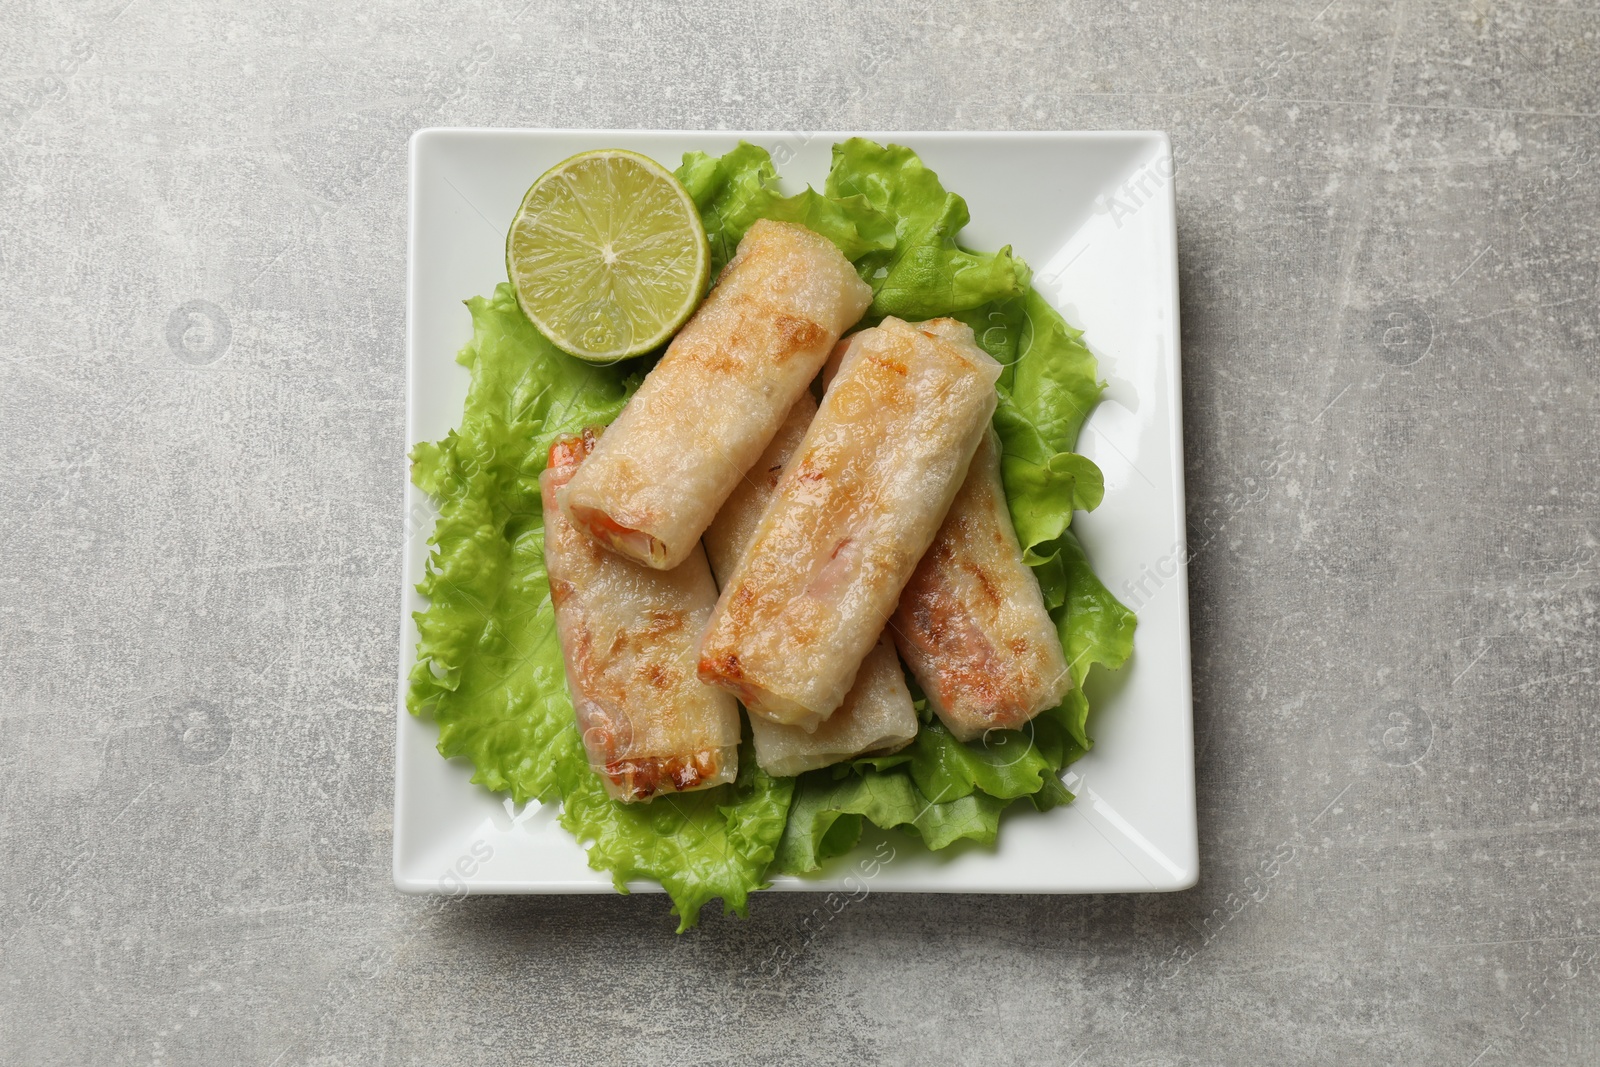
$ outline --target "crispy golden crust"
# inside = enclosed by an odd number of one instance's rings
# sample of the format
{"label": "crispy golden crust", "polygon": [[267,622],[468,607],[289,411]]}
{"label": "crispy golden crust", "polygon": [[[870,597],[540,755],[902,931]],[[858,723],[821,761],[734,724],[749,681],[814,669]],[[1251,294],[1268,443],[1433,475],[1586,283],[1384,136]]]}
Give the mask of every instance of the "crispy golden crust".
{"label": "crispy golden crust", "polygon": [[760,715],[749,716],[758,765],[772,775],[798,775],[857,756],[890,754],[903,748],[915,738],[919,723],[898,657],[888,639],[880,639],[865,658],[841,706],[811,732],[800,726],[775,723]]}
{"label": "crispy golden crust", "polygon": [[972,740],[990,729],[1018,728],[1040,712],[1057,705],[1072,685],[1056,629],[1046,610],[1037,580],[1022,558],[1001,483],[999,442],[991,429],[975,455],[966,478],[935,539],[903,591],[891,627],[895,641],[942,722],[961,740]]}
{"label": "crispy golden crust", "polygon": [[[919,724],[898,658],[888,640],[881,639],[862,664],[853,685],[840,707],[813,731],[769,721],[761,715],[751,715],[751,727],[757,763],[770,774],[795,775],[859,755],[895,752],[913,740]],[[793,407],[776,437],[725,504],[703,539],[714,576],[724,581],[734,572],[781,480],[786,463],[799,446],[818,408],[808,392]]]}
{"label": "crispy golden crust", "polygon": [[588,430],[580,437],[562,437],[551,445],[549,467],[540,479],[545,519],[545,557],[556,621],[577,721],[591,765],[613,798],[630,802],[734,780],[740,729],[737,707],[728,695],[698,682],[695,672],[697,644],[715,600],[715,587],[703,554],[697,552],[673,571],[655,571],[603,549],[566,520],[552,499],[594,449],[598,434]]}
{"label": "crispy golden crust", "polygon": [[703,543],[715,578],[721,583],[731,576],[754,535],[766,507],[773,497],[789,458],[799,446],[817,410],[817,403],[807,390],[795,403],[771,442],[734,489],[705,533]]}
{"label": "crispy golden crust", "polygon": [[832,243],[799,225],[762,220],[753,225],[710,295],[676,338],[560,498],[561,507],[578,527],[614,551],[660,569],[672,569],[689,556],[721,505],[772,438],[793,404],[809,385],[841,332],[857,321],[870,303],[871,291]]}
{"label": "crispy golden crust", "polygon": [[860,664],[877,640],[919,558],[931,542],[994,409],[998,364],[971,343],[970,331],[960,341],[920,330],[893,318],[855,336],[792,463],[787,467],[746,553],[724,587],[701,650],[700,678],[736,693],[751,711],[777,722],[813,728],[841,705]]}

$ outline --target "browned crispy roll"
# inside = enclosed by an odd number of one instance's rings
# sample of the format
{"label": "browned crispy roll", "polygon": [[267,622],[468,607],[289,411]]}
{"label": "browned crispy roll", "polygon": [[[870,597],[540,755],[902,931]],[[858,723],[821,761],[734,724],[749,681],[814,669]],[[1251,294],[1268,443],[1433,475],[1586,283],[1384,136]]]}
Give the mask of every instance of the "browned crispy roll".
{"label": "browned crispy roll", "polygon": [[808,390],[794,403],[777,433],[756,462],[738,483],[703,536],[703,544],[714,576],[720,584],[729,578],[751,542],[766,508],[773,498],[785,467],[803,439],[818,410],[817,403]]}
{"label": "browned crispy roll", "polygon": [[575,525],[612,550],[660,569],[674,568],[696,550],[701,536],[730,493],[771,440],[800,394],[806,391],[840,334],[858,320],[870,303],[871,291],[832,242],[799,225],[760,219],[751,227],[710,295],[677,336],[586,463],[560,495],[560,505]]}
{"label": "browned crispy roll", "polygon": [[1072,684],[1056,627],[1048,615],[1036,576],[1025,563],[1009,514],[1001,479],[999,441],[992,429],[987,431],[937,536],[902,593],[890,630],[901,652],[941,721],[961,740],[975,739],[990,729],[1016,729],[1041,712],[1058,705]]}
{"label": "browned crispy roll", "polygon": [[[881,638],[862,665],[842,705],[813,731],[776,723],[756,714],[750,717],[756,762],[771,775],[797,775],[863,754],[882,754],[899,750],[915,737],[918,721],[898,658],[888,641]],[[733,573],[778,485],[784,467],[800,443],[818,408],[809,393],[803,393],[766,451],[729,498],[705,534],[704,543],[714,576],[723,582]]]}
{"label": "browned crispy roll", "polygon": [[839,708],[864,658],[878,640],[907,580],[936,534],[994,410],[999,365],[972,342],[971,331],[958,325],[921,328],[891,318],[854,336],[793,461],[787,466],[746,552],[724,586],[701,648],[699,676],[738,695],[752,714],[812,729]]}
{"label": "browned crispy roll", "polygon": [[698,546],[680,566],[670,571],[655,570],[608,551],[573,527],[553,501],[593,450],[598,434],[588,430],[580,437],[562,437],[551,445],[548,468],[540,477],[544,516],[545,558],[557,628],[578,725],[591,766],[615,800],[634,801],[731,782],[736,775],[740,725],[737,705],[728,693],[701,683],[696,676],[696,648],[715,601],[716,590],[705,556]]}

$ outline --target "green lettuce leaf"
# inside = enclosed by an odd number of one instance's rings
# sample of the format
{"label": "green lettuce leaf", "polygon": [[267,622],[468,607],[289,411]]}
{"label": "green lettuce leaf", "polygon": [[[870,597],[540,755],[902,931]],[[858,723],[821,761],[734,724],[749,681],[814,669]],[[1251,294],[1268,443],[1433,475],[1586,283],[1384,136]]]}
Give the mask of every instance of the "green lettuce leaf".
{"label": "green lettuce leaf", "polygon": [[995,301],[1022,296],[1028,287],[1029,269],[1005,247],[996,253],[977,253],[959,247],[955,237],[971,218],[963,198],[945,190],[936,175],[908,148],[892,145],[885,147],[859,137],[834,146],[832,166],[825,187],[828,196],[841,199],[858,197],[892,221],[896,238],[893,248],[871,251],[854,258],[862,277],[874,287],[875,297],[868,316],[877,320],[890,315],[912,321],[959,314]]}
{"label": "green lettuce leaf", "polygon": [[1061,707],[1042,714],[1020,731],[994,731],[980,742],[960,743],[939,722],[924,723],[911,747],[896,756],[863,758],[799,777],[790,816],[775,858],[774,870],[791,874],[806,874],[859,842],[864,819],[883,829],[899,828],[921,839],[926,848],[937,850],[964,839],[988,845],[994,841],[1003,809],[1024,796],[1041,812],[1074,799],[1059,779],[1060,770],[1087,751],[1088,744],[1073,696],[1078,697],[1085,717],[1088,705],[1076,690]]}
{"label": "green lettuce leaf", "polygon": [[1092,461],[1074,451],[1082,426],[1098,402],[1103,388],[1097,376],[1097,362],[1080,340],[1081,332],[1070,327],[1039,293],[1030,287],[1022,299],[999,301],[961,317],[973,327],[981,345],[1004,364],[994,424],[1003,446],[1002,475],[1014,524],[1030,564],[1046,558],[1036,547],[1055,540],[1068,527],[1074,510],[1094,510],[1104,497],[1104,477]]}
{"label": "green lettuce leaf", "polygon": [[885,251],[894,247],[894,231],[889,221],[862,198],[826,196],[810,188],[787,198],[780,193],[777,172],[766,149],[745,142],[718,159],[699,152],[687,153],[675,174],[698,206],[710,242],[713,278],[733,256],[739,242],[757,218],[798,223],[832,240],[850,260],[872,253]]}
{"label": "green lettuce leaf", "polygon": [[774,867],[780,871],[799,874],[815,870],[829,859],[849,851],[860,841],[864,819],[886,829],[898,827],[917,837],[930,849],[941,849],[966,838],[986,845],[994,842],[1004,802],[980,792],[941,804],[928,801],[902,769],[880,772],[874,770],[833,779],[827,768],[801,775]]}
{"label": "green lettuce leaf", "polygon": [[1096,575],[1075,535],[1069,531],[1059,538],[1048,564],[1034,569],[1055,618],[1074,681],[1080,688],[1093,664],[1102,664],[1112,670],[1119,669],[1131,655],[1136,622],[1135,614],[1119,602]]}
{"label": "green lettuce leaf", "polygon": [[627,880],[650,879],[659,882],[670,895],[681,932],[695,925],[701,906],[720,896],[727,911],[747,914],[749,892],[762,887],[788,816],[795,779],[771,777],[758,768],[749,739],[741,747],[738,780],[731,786],[661,797],[644,804],[620,804],[610,799],[579,753],[576,763],[570,763],[561,823],[581,841],[593,840],[588,854],[591,866],[612,872],[615,888],[625,893]]}
{"label": "green lettuce leaf", "polygon": [[749,892],[761,887],[783,829],[793,781],[766,776],[746,754],[736,784],[635,806],[611,801],[587,765],[569,698],[543,561],[542,505],[538,483],[554,436],[613,420],[641,380],[626,367],[592,367],[557,351],[524,318],[508,285],[502,284],[491,297],[470,300],[474,336],[457,358],[473,375],[460,426],[443,440],[413,450],[413,478],[440,506],[429,564],[419,590],[430,599],[426,610],[414,614],[420,633],[417,661],[409,679],[408,708],[436,720],[441,755],[471,760],[475,781],[520,801],[563,802],[561,823],[589,847],[590,866],[611,872],[619,889],[629,879],[652,878],[666,887],[683,930],[695,924],[702,905],[719,896],[727,909],[745,913]]}
{"label": "green lettuce leaf", "polygon": [[[907,770],[922,796],[936,803],[958,799],[979,790],[994,798],[1008,800],[1037,793],[1057,768],[1047,754],[1045,743],[1035,743],[1039,728],[1059,730],[1052,719],[1038,726],[1030,722],[1026,731],[995,731],[976,744],[958,744],[941,723],[925,724],[911,746]],[[1048,740],[1056,752],[1065,738],[1055,737]]]}

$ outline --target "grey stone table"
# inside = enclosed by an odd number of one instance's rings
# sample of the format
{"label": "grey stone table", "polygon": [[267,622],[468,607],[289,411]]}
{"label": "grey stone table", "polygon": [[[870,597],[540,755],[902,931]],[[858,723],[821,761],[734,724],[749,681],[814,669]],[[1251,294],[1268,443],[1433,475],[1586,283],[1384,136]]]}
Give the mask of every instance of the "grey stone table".
{"label": "grey stone table", "polygon": [[[0,6],[0,1061],[6,1064],[863,1063],[1600,1063],[1600,786],[1596,761],[1600,522],[1600,14],[1591,6],[1465,0],[897,4],[575,3],[274,4],[24,0]],[[1164,897],[868,897],[809,938],[781,978],[754,991],[739,976],[798,933],[812,900],[765,897],[747,922],[711,915],[697,933],[673,936],[663,898],[476,899],[445,909],[393,891],[388,867],[401,497],[405,139],[415,127],[436,125],[768,128],[1163,128],[1176,146],[1183,318],[1202,879],[1196,890]]]}

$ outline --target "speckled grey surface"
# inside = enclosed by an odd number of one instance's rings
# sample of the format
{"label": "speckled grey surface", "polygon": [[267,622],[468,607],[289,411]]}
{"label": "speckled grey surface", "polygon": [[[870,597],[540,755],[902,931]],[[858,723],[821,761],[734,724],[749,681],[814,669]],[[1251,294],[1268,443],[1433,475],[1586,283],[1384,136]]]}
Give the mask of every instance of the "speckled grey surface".
{"label": "speckled grey surface", "polygon": [[[22,3],[0,5],[0,715],[0,1063],[13,1064],[785,1063],[1600,1063],[1600,792],[1595,762],[1600,635],[1600,15],[1591,7],[1466,2],[1124,3],[814,4],[460,4]],[[1161,128],[1172,132],[1178,165],[1202,878],[1195,891],[1163,897],[869,897],[816,927],[806,896],[759,899],[748,923],[709,915],[698,933],[674,937],[663,898],[474,899],[444,907],[393,892],[389,874],[393,696],[401,510],[405,137],[437,124],[794,128]],[[782,944],[795,962],[773,977],[757,966]]]}

